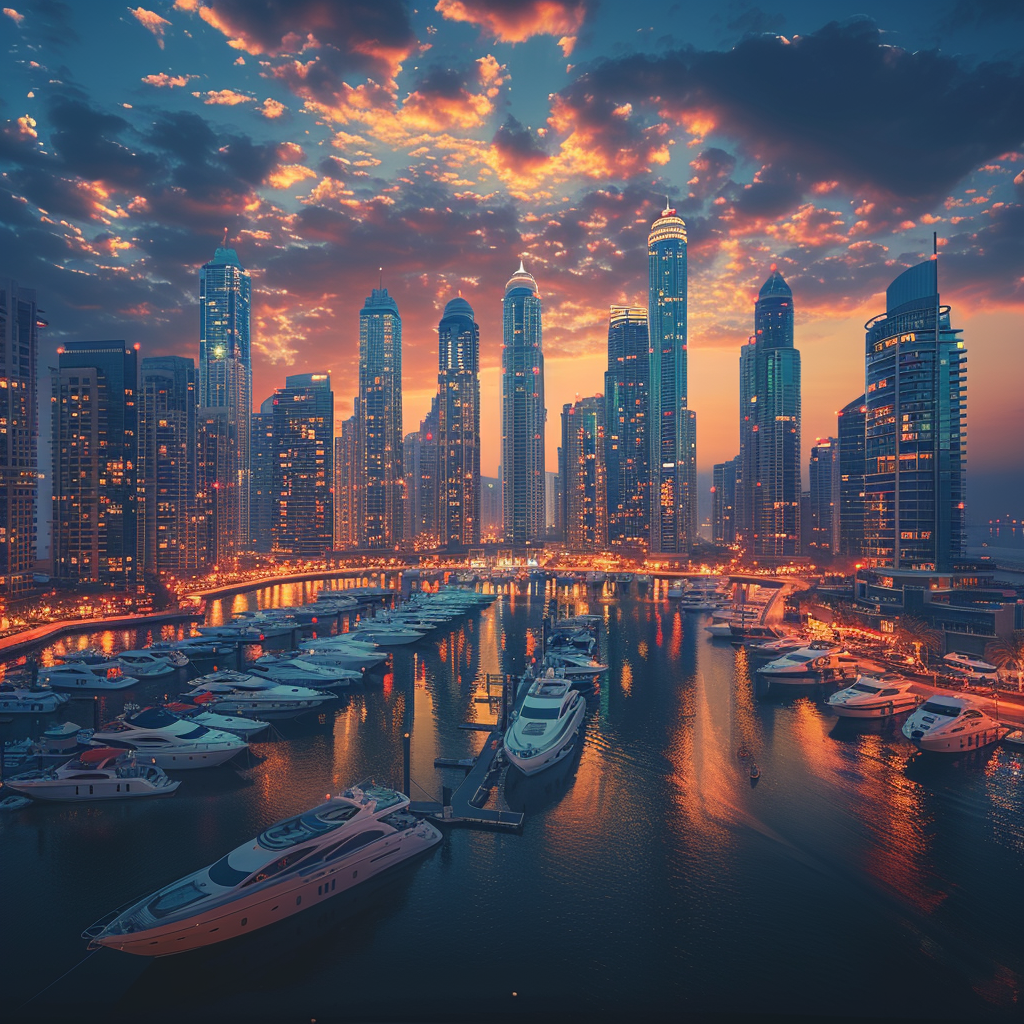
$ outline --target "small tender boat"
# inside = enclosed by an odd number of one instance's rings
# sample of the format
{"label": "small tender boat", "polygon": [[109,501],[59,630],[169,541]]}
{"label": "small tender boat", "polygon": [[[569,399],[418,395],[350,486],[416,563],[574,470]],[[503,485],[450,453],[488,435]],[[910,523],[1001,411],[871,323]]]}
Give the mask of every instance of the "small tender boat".
{"label": "small tender boat", "polygon": [[749,776],[752,781],[760,778],[761,772],[760,767],[755,763],[751,763],[749,770]]}
{"label": "small tender boat", "polygon": [[7,780],[4,785],[18,794],[42,801],[86,801],[131,798],[172,794],[179,786],[179,781],[170,779],[159,767],[151,764],[138,764],[134,755],[123,750],[108,748],[96,748],[59,767],[34,771],[15,776]]}
{"label": "small tender boat", "polygon": [[886,674],[880,677],[860,674],[852,685],[829,696],[826,703],[839,717],[864,718],[890,717],[915,708],[922,699],[911,689],[914,683],[899,676]]}
{"label": "small tender boat", "polygon": [[14,811],[19,810],[30,805],[33,802],[28,797],[17,795],[9,795],[0,800],[0,812],[5,811]]}
{"label": "small tender boat", "polygon": [[1009,731],[972,697],[937,693],[930,697],[913,712],[902,727],[902,733],[923,751],[956,753],[978,749],[1000,741]]}
{"label": "small tender boat", "polygon": [[1003,743],[1018,747],[1024,747],[1024,729],[1016,729],[1007,733],[1003,738]]}

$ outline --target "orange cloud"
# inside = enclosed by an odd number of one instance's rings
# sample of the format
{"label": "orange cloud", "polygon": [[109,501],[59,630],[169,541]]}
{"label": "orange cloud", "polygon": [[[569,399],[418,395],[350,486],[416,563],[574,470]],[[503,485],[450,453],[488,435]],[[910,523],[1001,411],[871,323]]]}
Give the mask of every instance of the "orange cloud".
{"label": "orange cloud", "polygon": [[153,35],[160,49],[164,49],[164,35],[165,27],[170,26],[170,22],[157,14],[140,6],[134,9],[129,8],[129,12]]}
{"label": "orange cloud", "polygon": [[286,189],[298,182],[316,176],[315,172],[301,164],[284,164],[276,168],[267,178],[267,182],[273,189]]}
{"label": "orange cloud", "polygon": [[12,8],[5,8],[2,9],[2,13],[10,18],[20,25],[20,24],[24,19],[24,15]]}
{"label": "orange cloud", "polygon": [[[254,97],[229,89],[212,90],[205,93],[204,104],[209,105],[226,105],[231,106],[254,101]],[[192,94],[197,97],[203,96],[203,93],[197,92]]]}
{"label": "orange cloud", "polygon": [[275,119],[281,116],[287,111],[287,107],[275,99],[267,98],[257,112],[261,114],[268,119]]}
{"label": "orange cloud", "polygon": [[196,75],[177,75],[173,76],[165,73],[145,75],[141,80],[144,83],[156,87],[165,87],[170,88],[187,86],[188,82],[199,77]]}
{"label": "orange cloud", "polygon": [[447,20],[477,25],[493,35],[496,40],[508,43],[522,42],[537,35],[556,36],[565,56],[571,53],[588,11],[588,4],[582,0],[526,0],[514,3],[497,3],[487,0],[438,0],[435,9]]}

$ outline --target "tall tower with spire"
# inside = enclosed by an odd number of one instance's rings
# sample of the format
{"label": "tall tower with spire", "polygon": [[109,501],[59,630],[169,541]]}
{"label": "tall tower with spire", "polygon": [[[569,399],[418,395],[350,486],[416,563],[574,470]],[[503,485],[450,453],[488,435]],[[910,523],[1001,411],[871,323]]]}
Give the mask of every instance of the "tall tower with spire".
{"label": "tall tower with spire", "polygon": [[697,511],[695,415],[687,407],[687,238],[685,222],[668,204],[654,223],[648,238],[649,268],[649,377],[650,413],[648,425],[650,469],[650,548],[653,554],[687,555],[696,530]]}
{"label": "tall tower with spire", "polygon": [[502,491],[504,538],[505,544],[522,545],[545,537],[545,409],[541,303],[537,284],[520,260],[520,266],[507,283],[503,301],[502,394]]}

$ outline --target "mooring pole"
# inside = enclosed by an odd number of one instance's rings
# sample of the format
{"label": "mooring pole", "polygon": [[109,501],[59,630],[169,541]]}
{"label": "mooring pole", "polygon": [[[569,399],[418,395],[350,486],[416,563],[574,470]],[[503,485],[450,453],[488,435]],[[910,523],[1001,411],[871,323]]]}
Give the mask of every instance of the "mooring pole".
{"label": "mooring pole", "polygon": [[409,732],[403,733],[403,750],[404,772],[403,778],[404,784],[404,793],[411,798],[410,766],[411,754],[411,737]]}

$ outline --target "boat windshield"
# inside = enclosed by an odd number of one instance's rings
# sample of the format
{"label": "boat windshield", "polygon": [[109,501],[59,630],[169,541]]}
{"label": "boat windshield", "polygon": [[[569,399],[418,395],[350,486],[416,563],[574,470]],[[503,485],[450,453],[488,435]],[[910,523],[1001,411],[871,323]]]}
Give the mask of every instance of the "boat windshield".
{"label": "boat windshield", "polygon": [[229,864],[229,855],[226,855],[208,869],[209,878],[217,885],[232,888],[248,877],[249,872],[236,869]]}
{"label": "boat windshield", "polygon": [[545,719],[550,720],[557,719],[559,715],[559,706],[538,706],[526,704],[521,710],[520,717],[527,719]]}
{"label": "boat windshield", "polygon": [[163,708],[155,707],[148,707],[125,719],[130,724],[142,729],[160,729],[172,724],[177,720],[177,716]]}
{"label": "boat windshield", "polygon": [[923,706],[922,710],[933,713],[953,718],[958,717],[962,709],[956,706],[947,705],[928,700]]}
{"label": "boat windshield", "polygon": [[855,691],[874,694],[879,693],[881,689],[880,687],[862,682],[857,682],[850,687],[850,689]]}
{"label": "boat windshield", "polygon": [[813,654],[794,653],[787,656],[787,658],[790,662],[797,663],[803,663],[811,661],[819,655]]}

